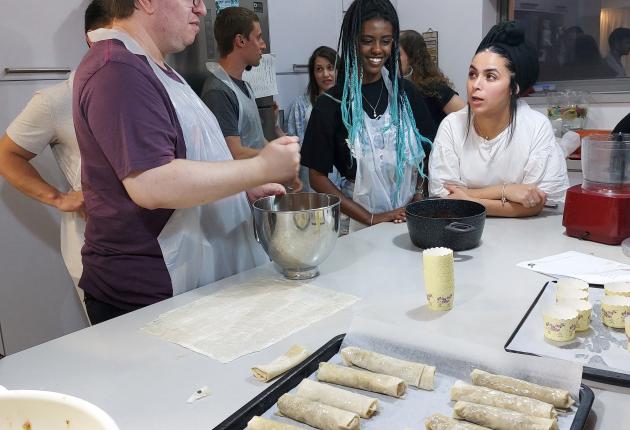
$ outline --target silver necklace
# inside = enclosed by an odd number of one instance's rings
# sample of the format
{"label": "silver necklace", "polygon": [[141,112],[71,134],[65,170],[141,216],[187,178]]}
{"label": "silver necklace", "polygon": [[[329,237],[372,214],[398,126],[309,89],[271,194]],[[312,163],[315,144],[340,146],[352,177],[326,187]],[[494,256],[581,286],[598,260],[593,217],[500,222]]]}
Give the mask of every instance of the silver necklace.
{"label": "silver necklace", "polygon": [[[379,105],[380,101],[383,91],[384,85],[384,81],[382,81],[382,84],[378,99],[374,107],[365,96],[362,92],[362,94],[363,98],[373,111],[373,115],[372,118],[374,119],[378,119],[377,114],[376,110]],[[381,116],[379,115],[378,115],[379,118]]]}

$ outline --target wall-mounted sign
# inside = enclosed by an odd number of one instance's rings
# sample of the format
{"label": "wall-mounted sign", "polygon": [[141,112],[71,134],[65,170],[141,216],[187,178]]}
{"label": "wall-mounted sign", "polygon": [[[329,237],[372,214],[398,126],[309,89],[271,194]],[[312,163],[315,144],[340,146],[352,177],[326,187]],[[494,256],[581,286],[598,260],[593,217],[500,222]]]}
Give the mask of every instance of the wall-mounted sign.
{"label": "wall-mounted sign", "polygon": [[433,30],[430,27],[428,31],[422,33],[423,38],[425,42],[429,53],[436,66],[438,65],[438,32]]}
{"label": "wall-mounted sign", "polygon": [[217,14],[223,9],[230,7],[238,7],[239,5],[239,0],[215,0],[216,10]]}

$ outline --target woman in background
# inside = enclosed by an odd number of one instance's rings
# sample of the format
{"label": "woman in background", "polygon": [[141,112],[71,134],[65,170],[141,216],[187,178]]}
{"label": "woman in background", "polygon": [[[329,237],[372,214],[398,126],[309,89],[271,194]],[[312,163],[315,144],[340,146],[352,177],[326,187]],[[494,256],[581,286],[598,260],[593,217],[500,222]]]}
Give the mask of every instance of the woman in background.
{"label": "woman in background", "polygon": [[409,79],[418,86],[422,93],[436,125],[440,124],[443,119],[450,113],[462,109],[466,104],[453,89],[450,81],[439,69],[430,56],[425,42],[421,34],[413,30],[406,30],[401,32],[400,39],[400,49],[401,71],[404,77]]}
{"label": "woman in background", "polygon": [[[340,63],[339,59],[335,50],[326,46],[319,46],[311,55],[308,62],[308,66],[309,82],[305,94],[299,96],[290,107],[287,122],[287,133],[290,135],[298,136],[301,144],[303,139],[305,130],[311,114],[312,109],[318,96],[333,87],[336,82],[336,74],[335,65]],[[309,173],[307,168],[301,165],[300,172],[300,178],[303,184],[302,191],[311,191],[308,178]],[[337,170],[333,167],[333,172],[328,175],[329,179],[340,189],[342,186],[342,179]]]}
{"label": "woman in background", "polygon": [[569,185],[566,164],[560,147],[556,142],[551,125],[546,116],[532,109],[520,98],[536,82],[538,75],[537,51],[525,43],[524,32],[514,21],[497,25],[491,29],[479,46],[469,68],[467,87],[469,108],[458,111],[446,117],[439,128],[429,162],[430,194],[444,197],[476,201],[484,205],[490,216],[520,217],[537,215],[541,212],[547,199],[561,201]]}

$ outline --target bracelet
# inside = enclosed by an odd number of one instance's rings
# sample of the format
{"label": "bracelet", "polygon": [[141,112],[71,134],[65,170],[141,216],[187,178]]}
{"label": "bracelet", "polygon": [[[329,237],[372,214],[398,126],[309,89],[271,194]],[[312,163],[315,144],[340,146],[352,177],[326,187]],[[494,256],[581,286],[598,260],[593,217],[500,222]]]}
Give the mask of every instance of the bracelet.
{"label": "bracelet", "polygon": [[507,199],[505,195],[506,183],[503,183],[502,187],[501,196],[501,202],[502,206],[505,206],[505,204],[507,201]]}

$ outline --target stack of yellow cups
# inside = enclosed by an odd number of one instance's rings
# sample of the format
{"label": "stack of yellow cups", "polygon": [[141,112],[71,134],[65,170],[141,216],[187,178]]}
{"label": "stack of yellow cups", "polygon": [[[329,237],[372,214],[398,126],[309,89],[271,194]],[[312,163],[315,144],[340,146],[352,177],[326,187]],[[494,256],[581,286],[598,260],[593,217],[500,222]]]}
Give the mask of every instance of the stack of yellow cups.
{"label": "stack of yellow cups", "polygon": [[454,298],[454,269],[453,250],[441,247],[426,249],[423,253],[423,260],[425,289],[427,297],[427,301],[430,309],[440,311],[446,311],[452,309]]}

